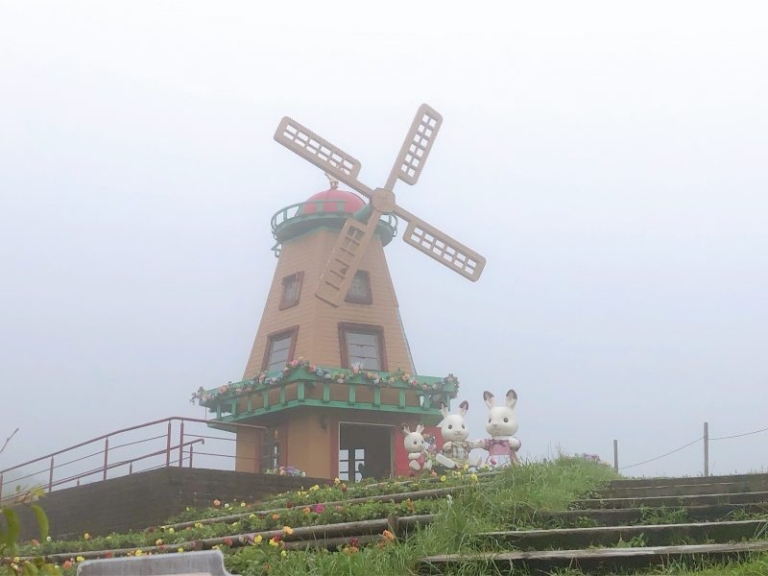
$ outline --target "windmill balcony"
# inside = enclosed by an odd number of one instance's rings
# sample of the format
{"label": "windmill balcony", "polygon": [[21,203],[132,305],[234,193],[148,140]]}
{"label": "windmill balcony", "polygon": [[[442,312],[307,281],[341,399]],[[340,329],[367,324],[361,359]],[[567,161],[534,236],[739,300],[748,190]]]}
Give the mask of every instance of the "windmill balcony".
{"label": "windmill balcony", "polygon": [[[354,215],[367,205],[356,196],[348,193],[357,202],[351,202],[349,197],[313,199],[287,206],[273,215],[271,221],[272,232],[276,242],[272,249],[277,257],[280,253],[280,246],[284,241],[292,239],[311,231],[321,228],[340,230],[343,226],[346,219]],[[390,243],[397,234],[398,218],[392,214],[386,214],[381,216],[376,232],[384,246]]]}
{"label": "windmill balcony", "polygon": [[458,379],[451,375],[447,377],[412,376],[398,372],[359,371],[302,365],[295,366],[288,365],[285,370],[261,375],[256,379],[227,384],[212,390],[198,390],[192,398],[215,414],[216,421],[233,422],[247,420],[268,414],[304,406],[365,410],[416,415],[427,420],[440,420],[439,406],[443,402],[448,406],[451,399],[456,397],[459,386]]}

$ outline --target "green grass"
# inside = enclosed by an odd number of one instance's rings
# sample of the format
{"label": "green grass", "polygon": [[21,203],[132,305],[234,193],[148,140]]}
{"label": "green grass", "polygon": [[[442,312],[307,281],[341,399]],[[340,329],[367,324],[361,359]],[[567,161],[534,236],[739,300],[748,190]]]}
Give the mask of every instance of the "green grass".
{"label": "green grass", "polygon": [[[674,563],[669,566],[649,571],[647,570],[629,574],[637,576],[768,576],[768,554],[753,554],[750,559],[705,565],[701,563]],[[552,576],[591,576],[579,570],[568,569],[552,572]],[[627,576],[628,573],[624,572],[620,576]],[[610,573],[604,576],[612,576]]]}
{"label": "green grass", "polygon": [[[382,534],[376,543],[366,546],[347,545],[336,551],[317,550],[287,551],[278,543],[270,545],[266,539],[259,543],[238,547],[221,546],[228,571],[246,576],[283,576],[341,574],[352,576],[412,574],[417,559],[434,554],[474,552],[478,549],[475,536],[481,532],[536,524],[536,514],[542,510],[566,510],[572,501],[589,492],[598,489],[616,476],[609,467],[581,459],[561,458],[553,461],[532,463],[506,470],[492,477],[478,479],[467,474],[418,482],[415,487],[422,490],[454,486],[464,487],[449,498],[406,501],[401,503],[369,502],[324,506],[320,513],[315,512],[315,503],[336,500],[344,501],[369,494],[401,492],[415,488],[393,482],[375,489],[353,486],[342,492],[340,484],[286,495],[260,503],[221,503],[206,510],[189,510],[171,521],[192,522],[191,526],[176,530],[165,527],[155,527],[139,533],[115,534],[72,541],[55,541],[20,548],[20,555],[60,553],[71,554],[75,562],[66,566],[65,574],[74,573],[78,554],[88,551],[152,546],[160,539],[167,552],[177,552],[177,543],[194,539],[258,531],[264,529],[324,523],[429,513],[437,515],[434,523],[415,529],[405,541],[390,541]],[[213,518],[243,514],[241,519],[194,524],[193,518]],[[475,564],[459,570],[456,574],[494,574]],[[275,520],[272,513],[261,512],[281,508]]]}
{"label": "green grass", "polygon": [[[281,495],[263,502],[217,502],[205,509],[190,509],[171,519],[164,526],[150,527],[140,532],[83,538],[75,541],[57,541],[21,546],[19,555],[65,554],[58,558],[64,576],[73,576],[81,553],[128,548],[141,554],[159,552],[176,553],[180,545],[185,550],[202,548],[201,539],[244,535],[289,527],[287,531],[305,526],[426,514],[435,515],[432,523],[412,529],[406,539],[396,540],[382,530],[373,543],[364,546],[351,540],[334,550],[315,549],[293,550],[285,548],[278,539],[270,543],[269,537],[240,545],[235,541],[216,545],[225,555],[225,565],[228,571],[245,576],[368,575],[412,575],[420,558],[442,554],[469,554],[487,549],[488,543],[478,536],[489,531],[551,527],[553,521],[540,513],[570,510],[575,500],[595,493],[617,477],[611,468],[584,459],[562,457],[551,461],[527,463],[488,477],[460,473],[410,482],[390,482],[375,486],[334,484]],[[715,565],[704,560],[638,572],[643,575],[738,576],[768,575],[768,554],[752,554],[741,561]],[[501,570],[490,564],[466,562],[447,569],[442,573],[459,576],[528,575],[524,570]],[[637,525],[687,522],[685,510],[672,508],[647,508]],[[429,499],[410,498],[401,502],[356,500],[371,496],[437,489],[454,488],[452,495]],[[616,547],[642,547],[646,539],[641,535],[625,541],[618,540]],[[572,526],[596,526],[596,521],[583,517],[577,517],[569,521]],[[587,576],[582,571],[569,569],[552,572],[553,576]],[[761,528],[753,538],[768,538],[767,529]]]}

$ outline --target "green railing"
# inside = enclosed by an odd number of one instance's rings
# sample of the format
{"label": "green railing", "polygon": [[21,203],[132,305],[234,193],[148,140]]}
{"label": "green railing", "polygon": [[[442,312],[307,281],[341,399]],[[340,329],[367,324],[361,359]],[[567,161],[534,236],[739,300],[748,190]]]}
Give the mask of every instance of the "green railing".
{"label": "green railing", "polygon": [[[335,199],[325,199],[298,203],[290,205],[280,210],[273,215],[271,219],[271,225],[273,233],[276,237],[277,230],[287,222],[297,219],[309,219],[332,216],[348,216],[350,213],[344,210],[344,206],[349,200],[343,199],[339,200]],[[380,222],[396,230],[398,221],[396,216],[391,214],[381,216]],[[310,212],[304,211],[305,207],[309,207],[314,205],[314,211]]]}
{"label": "green railing", "polygon": [[[302,202],[290,205],[276,212],[271,219],[271,225],[273,236],[277,241],[272,250],[279,256],[279,247],[283,239],[283,233],[289,227],[306,223],[336,218],[346,218],[351,216],[350,212],[344,210],[344,206],[350,200],[344,199],[325,199]],[[392,214],[381,215],[378,227],[385,237],[386,244],[397,234],[398,218]]]}
{"label": "green railing", "polygon": [[[361,370],[357,372],[323,367],[306,367],[301,365],[296,367],[289,366],[283,371],[261,374],[258,378],[225,385],[211,390],[200,390],[192,396],[203,406],[216,413],[217,420],[234,421],[297,406],[320,406],[424,414],[435,414],[443,401],[447,406],[458,393],[459,383],[457,378],[450,376],[443,378]],[[408,402],[408,391],[419,397],[419,406],[414,406]],[[338,389],[342,385],[347,388],[344,400],[338,399]],[[382,400],[382,391],[395,390],[397,395],[389,393],[383,395],[390,401]],[[336,398],[332,399],[332,389],[337,391]]]}

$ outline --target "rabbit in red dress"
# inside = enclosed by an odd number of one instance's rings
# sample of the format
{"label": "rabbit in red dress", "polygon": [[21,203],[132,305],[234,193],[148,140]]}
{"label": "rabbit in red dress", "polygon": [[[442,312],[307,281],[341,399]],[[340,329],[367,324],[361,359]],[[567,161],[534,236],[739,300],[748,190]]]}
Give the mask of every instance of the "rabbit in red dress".
{"label": "rabbit in red dress", "polygon": [[514,435],[518,429],[518,422],[514,411],[518,398],[515,390],[511,389],[506,393],[505,406],[496,406],[494,395],[486,390],[483,394],[484,400],[489,409],[489,416],[486,425],[486,430],[491,437],[480,441],[480,447],[489,452],[486,463],[498,467],[505,467],[515,463],[520,463],[516,452],[521,448],[521,443]]}

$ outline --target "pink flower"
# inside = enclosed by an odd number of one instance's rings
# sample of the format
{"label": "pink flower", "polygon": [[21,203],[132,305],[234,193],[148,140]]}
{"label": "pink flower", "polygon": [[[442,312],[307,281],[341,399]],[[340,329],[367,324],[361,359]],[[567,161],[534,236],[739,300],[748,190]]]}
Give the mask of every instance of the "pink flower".
{"label": "pink flower", "polygon": [[319,514],[323,512],[324,511],[324,507],[323,504],[316,504],[313,508],[313,510],[314,512]]}

